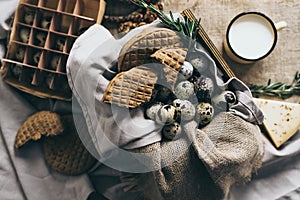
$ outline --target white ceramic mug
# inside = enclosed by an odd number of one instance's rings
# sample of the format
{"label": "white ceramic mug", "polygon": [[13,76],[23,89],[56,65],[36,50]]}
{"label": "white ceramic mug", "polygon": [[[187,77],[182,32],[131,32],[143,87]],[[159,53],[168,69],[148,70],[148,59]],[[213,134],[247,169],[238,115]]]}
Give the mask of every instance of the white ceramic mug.
{"label": "white ceramic mug", "polygon": [[246,64],[252,63],[262,59],[269,55],[274,49],[277,42],[277,32],[285,27],[286,27],[286,22],[282,21],[275,24],[271,19],[264,14],[259,12],[250,11],[241,13],[232,19],[227,29],[224,42],[224,47],[225,51],[230,58],[235,61],[239,63]]}

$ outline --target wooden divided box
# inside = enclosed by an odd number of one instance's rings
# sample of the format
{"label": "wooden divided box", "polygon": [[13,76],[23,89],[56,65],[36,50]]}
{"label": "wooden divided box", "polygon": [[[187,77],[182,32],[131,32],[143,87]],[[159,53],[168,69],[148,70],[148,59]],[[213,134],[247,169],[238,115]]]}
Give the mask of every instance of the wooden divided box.
{"label": "wooden divided box", "polygon": [[21,90],[43,98],[54,98],[62,100],[70,100],[72,95],[71,91],[68,85],[66,73],[66,65],[69,53],[73,44],[80,34],[95,23],[100,24],[105,11],[105,0],[20,0],[18,7],[15,14],[14,21],[9,41],[7,55],[3,60],[2,75],[5,82]]}

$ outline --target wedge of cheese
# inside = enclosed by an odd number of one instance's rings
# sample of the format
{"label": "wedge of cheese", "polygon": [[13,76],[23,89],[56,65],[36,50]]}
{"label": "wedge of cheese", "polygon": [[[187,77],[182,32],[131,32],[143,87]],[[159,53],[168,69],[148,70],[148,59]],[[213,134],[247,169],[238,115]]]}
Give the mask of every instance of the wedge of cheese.
{"label": "wedge of cheese", "polygon": [[265,117],[263,124],[271,139],[277,148],[279,147],[291,137],[295,134],[300,127],[300,104],[279,101],[254,98],[254,101],[262,111]]}

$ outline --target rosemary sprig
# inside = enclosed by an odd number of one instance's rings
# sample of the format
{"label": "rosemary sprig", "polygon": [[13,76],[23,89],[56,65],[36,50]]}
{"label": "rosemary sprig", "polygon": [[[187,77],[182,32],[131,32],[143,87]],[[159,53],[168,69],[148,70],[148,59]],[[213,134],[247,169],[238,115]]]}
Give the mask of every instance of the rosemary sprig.
{"label": "rosemary sprig", "polygon": [[172,12],[169,13],[170,17],[165,14],[160,10],[155,7],[152,3],[148,4],[143,0],[132,0],[133,3],[143,8],[147,9],[158,17],[166,27],[179,32],[193,39],[196,39],[197,34],[199,27],[198,29],[200,22],[200,17],[199,20],[190,20],[189,18],[185,17],[183,22],[178,18],[175,19]]}
{"label": "rosemary sprig", "polygon": [[286,99],[294,95],[295,94],[300,94],[300,75],[298,71],[297,71],[294,78],[293,82],[290,84],[288,84],[280,82],[272,83],[270,79],[269,80],[267,85],[266,86],[262,85],[252,85],[251,84],[250,89],[254,97],[258,97],[262,95],[270,96],[279,97],[283,99]]}

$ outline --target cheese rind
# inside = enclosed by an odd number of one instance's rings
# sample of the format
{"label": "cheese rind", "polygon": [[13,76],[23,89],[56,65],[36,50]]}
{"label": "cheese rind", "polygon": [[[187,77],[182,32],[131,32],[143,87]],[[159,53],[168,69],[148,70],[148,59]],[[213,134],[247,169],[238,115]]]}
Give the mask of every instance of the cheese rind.
{"label": "cheese rind", "polygon": [[296,133],[300,126],[300,104],[284,102],[280,101],[271,100],[254,98],[254,101],[264,114],[265,118],[263,123],[265,128],[273,142],[277,148],[279,147]]}

